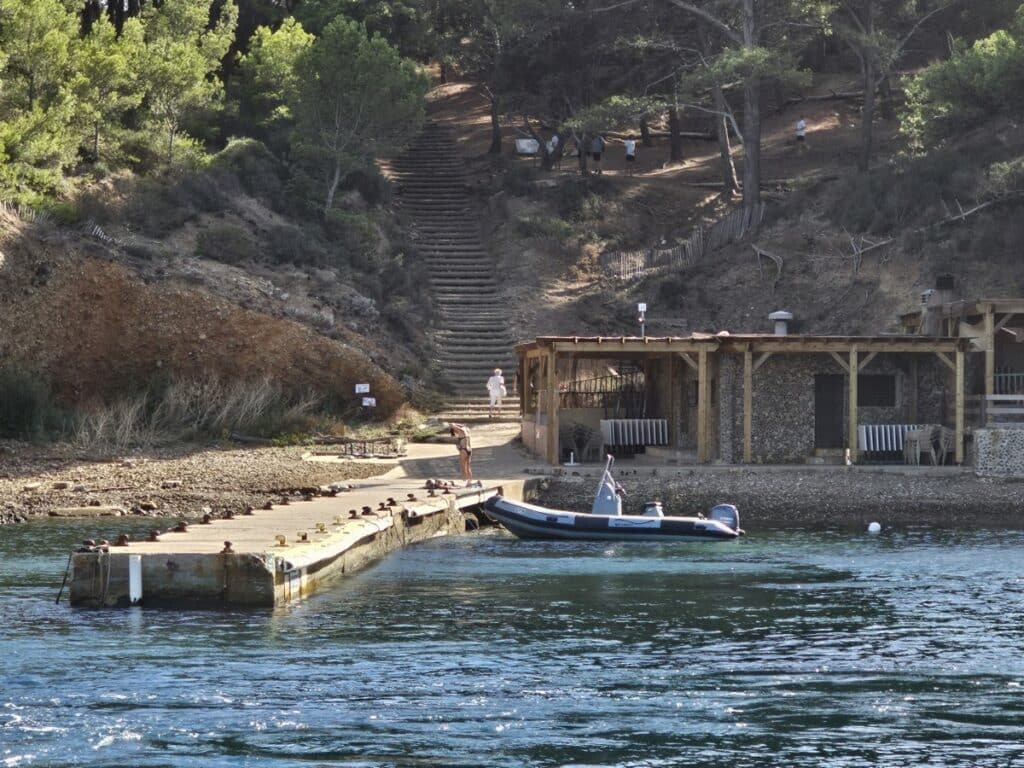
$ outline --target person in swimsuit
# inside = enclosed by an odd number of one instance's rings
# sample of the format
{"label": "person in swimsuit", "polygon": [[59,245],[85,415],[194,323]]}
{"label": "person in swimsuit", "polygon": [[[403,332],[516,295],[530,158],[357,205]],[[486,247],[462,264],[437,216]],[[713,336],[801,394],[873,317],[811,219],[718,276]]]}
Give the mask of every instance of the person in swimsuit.
{"label": "person in swimsuit", "polygon": [[462,477],[468,487],[472,484],[473,478],[471,465],[472,457],[472,449],[470,435],[468,428],[464,425],[456,423],[450,423],[450,435],[456,438],[456,444],[459,454],[459,461]]}

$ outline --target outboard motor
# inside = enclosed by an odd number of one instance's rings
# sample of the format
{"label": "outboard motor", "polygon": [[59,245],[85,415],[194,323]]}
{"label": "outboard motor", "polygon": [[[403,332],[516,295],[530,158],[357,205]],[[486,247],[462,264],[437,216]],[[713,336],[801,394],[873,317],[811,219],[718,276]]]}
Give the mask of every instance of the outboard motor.
{"label": "outboard motor", "polygon": [[661,501],[650,501],[645,503],[643,507],[642,516],[649,517],[655,517],[659,518],[664,517],[664,515]]}
{"label": "outboard motor", "polygon": [[710,516],[711,520],[717,521],[725,525],[738,533],[743,533],[739,526],[739,514],[738,510],[734,505],[728,504],[720,504],[713,507],[710,511]]}
{"label": "outboard motor", "polygon": [[592,507],[592,515],[621,516],[622,512],[622,489],[615,481],[611,474],[610,469],[614,459],[609,455]]}

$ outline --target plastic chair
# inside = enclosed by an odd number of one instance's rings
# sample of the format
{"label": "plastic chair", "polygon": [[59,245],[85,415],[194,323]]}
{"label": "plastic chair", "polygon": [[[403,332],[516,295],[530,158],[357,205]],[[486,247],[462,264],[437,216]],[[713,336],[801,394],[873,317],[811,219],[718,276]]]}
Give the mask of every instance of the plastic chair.
{"label": "plastic chair", "polygon": [[938,458],[940,464],[945,464],[947,456],[955,449],[955,431],[946,427],[939,427],[939,439]]}
{"label": "plastic chair", "polygon": [[926,430],[916,429],[907,431],[904,436],[903,452],[905,463],[919,466],[922,444],[927,438]]}

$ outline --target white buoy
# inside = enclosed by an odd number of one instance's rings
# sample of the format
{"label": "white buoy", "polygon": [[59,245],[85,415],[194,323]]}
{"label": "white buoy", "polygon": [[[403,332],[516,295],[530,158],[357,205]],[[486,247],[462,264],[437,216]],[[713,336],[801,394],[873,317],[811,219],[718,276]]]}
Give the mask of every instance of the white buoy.
{"label": "white buoy", "polygon": [[868,532],[871,534],[877,534],[881,532],[881,525],[877,522],[871,522],[868,527]]}

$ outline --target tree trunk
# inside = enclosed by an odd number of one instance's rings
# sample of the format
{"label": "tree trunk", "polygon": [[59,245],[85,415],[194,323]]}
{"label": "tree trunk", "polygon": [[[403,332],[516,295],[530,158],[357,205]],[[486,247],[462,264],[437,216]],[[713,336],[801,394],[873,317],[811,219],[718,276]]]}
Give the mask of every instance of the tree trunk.
{"label": "tree trunk", "polygon": [[893,101],[894,98],[890,78],[886,75],[879,84],[879,90],[880,102],[879,107],[882,118],[888,121],[896,120],[896,113]]}
{"label": "tree trunk", "polygon": [[682,144],[681,127],[678,109],[672,106],[668,111],[670,142],[670,162],[677,163],[683,161],[683,151]]}
{"label": "tree trunk", "polygon": [[439,67],[439,76],[441,84],[446,84],[449,82],[448,77],[448,67],[445,61],[441,61]]}
{"label": "tree trunk", "polygon": [[341,179],[341,161],[336,158],[334,169],[328,189],[326,198],[324,211],[325,215],[331,210],[336,191]]}
{"label": "tree trunk", "polygon": [[93,156],[96,163],[99,159],[98,147],[99,143],[100,131],[100,122],[96,121],[94,125],[94,135],[93,139],[94,149]]}
{"label": "tree trunk", "polygon": [[99,19],[102,13],[102,9],[100,0],[85,0],[81,14],[81,33],[84,37],[89,34],[95,21]]}
{"label": "tree trunk", "polygon": [[[744,83],[744,110],[742,136],[744,150],[743,193],[743,208],[750,214],[754,232],[756,234],[758,217],[753,215],[760,206],[761,155],[761,123],[760,106],[761,84],[760,76],[756,73],[747,77]],[[752,49],[757,46],[760,32],[756,0],[743,0],[743,38],[744,48]]]}
{"label": "tree trunk", "polygon": [[639,126],[642,146],[647,147],[653,147],[653,141],[647,119],[645,117],[640,119]]}
{"label": "tree trunk", "polygon": [[865,172],[869,171],[873,147],[873,124],[875,105],[875,72],[871,52],[867,51],[865,56],[863,68],[864,96],[862,115],[862,143],[860,156],[858,160],[858,167],[860,171]]}
{"label": "tree trunk", "polygon": [[174,140],[176,132],[176,129],[172,127],[169,131],[168,154],[167,161],[169,169],[173,164],[173,154]]}
{"label": "tree trunk", "polygon": [[723,182],[722,199],[729,199],[740,189],[730,142],[728,121],[725,115],[728,107],[724,94],[720,86],[714,85],[712,90],[715,108],[720,114],[715,119],[716,136],[720,155],[720,170]]}
{"label": "tree trunk", "polygon": [[500,121],[499,106],[497,96],[491,96],[490,102],[491,143],[488,152],[490,154],[500,154],[502,150],[502,141]]}
{"label": "tree trunk", "polygon": [[581,134],[576,136],[577,147],[578,151],[578,161],[580,174],[584,176],[588,175],[587,150],[587,138],[585,134]]}
{"label": "tree trunk", "polygon": [[[747,80],[744,85],[743,148],[744,148],[743,185],[743,208],[752,214],[760,205],[760,190],[761,168],[760,160],[761,148],[760,85],[759,78],[755,75]],[[757,221],[755,216],[752,220]]]}

